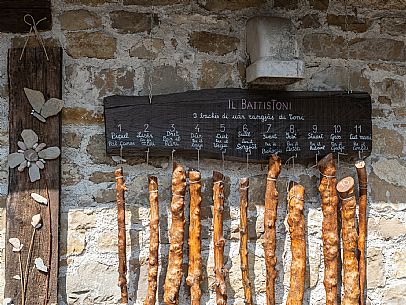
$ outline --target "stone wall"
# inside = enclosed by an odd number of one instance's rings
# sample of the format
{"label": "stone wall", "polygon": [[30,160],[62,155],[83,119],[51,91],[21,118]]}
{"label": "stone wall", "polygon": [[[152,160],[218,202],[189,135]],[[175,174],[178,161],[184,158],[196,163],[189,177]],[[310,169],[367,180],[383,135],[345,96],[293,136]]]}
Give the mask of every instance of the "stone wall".
{"label": "stone wall", "polygon": [[[406,58],[406,2],[397,0],[347,0],[349,16],[346,24],[344,1],[312,0],[275,1],[254,0],[53,0],[53,30],[44,34],[49,44],[60,44],[64,49],[63,96],[67,106],[63,111],[62,190],[60,236],[60,304],[118,304],[120,293],[117,287],[116,218],[113,161],[105,155],[102,98],[114,94],[146,95],[151,81],[153,94],[178,92],[193,89],[229,87],[246,88],[244,73],[247,61],[245,51],[245,23],[248,17],[264,14],[291,18],[296,27],[300,53],[306,64],[304,80],[285,89],[292,90],[360,90],[369,92],[373,100],[374,153],[367,160],[370,183],[368,213],[368,304],[403,304],[406,297],[406,112],[405,108]],[[129,282],[130,296],[134,304],[142,304],[146,291],[149,225],[149,207],[147,195],[147,175],[158,175],[160,187],[161,236],[159,286],[159,299],[162,304],[163,282],[169,246],[167,233],[170,222],[170,159],[168,158],[153,158],[147,166],[144,158],[132,158],[124,168],[128,186],[127,215]],[[264,189],[266,168],[253,164],[246,173],[245,164],[225,162],[226,206],[225,220],[227,283],[229,304],[244,304],[239,257],[239,216],[238,179],[243,175],[251,175],[249,212],[250,232],[250,267],[256,304],[265,304],[265,267],[262,243],[263,239]],[[317,191],[318,173],[313,167],[296,166],[295,171],[283,169],[279,186],[281,193],[277,227],[278,248],[277,304],[285,304],[289,282],[290,242],[284,223],[286,212],[285,182],[289,175],[296,175],[306,187],[307,263],[305,304],[324,305],[323,264],[321,233],[322,215]],[[0,34],[0,262],[0,278],[4,278],[5,216],[8,170],[6,162],[8,139],[7,48],[23,44],[24,39],[18,35]],[[222,167],[221,161],[205,160],[201,162],[204,198],[202,212],[204,277],[202,287],[204,292],[202,304],[215,304],[212,239],[211,171]],[[341,162],[338,175],[356,174],[352,166]],[[189,304],[189,291],[183,282],[181,292],[181,305]],[[175,155],[175,159],[188,166],[196,166],[196,160],[183,160]],[[0,293],[5,282],[0,280]]]}

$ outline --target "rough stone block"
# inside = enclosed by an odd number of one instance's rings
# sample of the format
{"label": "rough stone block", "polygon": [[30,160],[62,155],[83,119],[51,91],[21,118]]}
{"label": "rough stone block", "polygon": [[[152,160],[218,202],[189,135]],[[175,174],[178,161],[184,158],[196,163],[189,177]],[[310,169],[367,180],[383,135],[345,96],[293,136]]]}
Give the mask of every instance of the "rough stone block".
{"label": "rough stone block", "polygon": [[102,22],[100,17],[94,13],[87,10],[80,9],[82,10],[66,11],[61,14],[59,18],[61,25],[61,29],[66,30],[82,30],[93,29],[101,27]]}
{"label": "rough stone block", "polygon": [[301,24],[301,28],[319,28],[321,25],[318,14],[307,14],[300,19]]}
{"label": "rough stone block", "polygon": [[374,248],[370,247],[372,248],[367,249],[367,289],[371,289],[384,286],[386,281],[385,273],[384,258],[382,253],[382,249],[378,248]]}
{"label": "rough stone block", "polygon": [[66,35],[67,41],[67,52],[71,57],[76,58],[80,58],[87,57],[91,58],[108,59],[114,58],[116,50],[116,38],[108,35],[102,32],[87,33],[83,32],[79,32],[75,33],[69,33]]}
{"label": "rough stone block", "polygon": [[73,210],[75,211],[70,211],[68,215],[68,226],[70,230],[83,231],[96,227],[96,217],[97,215],[93,211]]}
{"label": "rough stone block", "polygon": [[103,172],[97,171],[92,173],[89,179],[92,182],[97,184],[100,183],[108,183],[115,182],[114,175],[114,173],[112,172]]}
{"label": "rough stone block", "polygon": [[124,5],[144,5],[151,6],[149,5],[157,6],[161,6],[177,4],[185,4],[189,3],[189,0],[124,0]]}
{"label": "rough stone block", "polygon": [[231,52],[237,50],[240,42],[238,38],[221,34],[214,33],[210,32],[200,31],[202,32],[193,32],[190,36],[189,41],[190,45],[196,49],[200,52],[209,53],[217,55],[224,55]]}
{"label": "rough stone block", "polygon": [[400,220],[396,218],[389,219],[383,218],[370,218],[368,222],[368,231],[375,234],[382,236],[385,240],[389,240],[394,239],[400,236],[406,235],[406,225]]}
{"label": "rough stone block", "polygon": [[[62,119],[64,124],[69,125],[97,125],[102,124],[104,119],[101,113],[97,113],[93,111],[83,108],[63,108],[62,113]],[[74,144],[76,143],[71,143]]]}
{"label": "rough stone block", "polygon": [[376,154],[384,155],[386,156],[390,155],[399,157],[403,155],[404,141],[404,137],[400,133],[395,130],[393,130],[386,128],[380,128],[374,125],[372,130],[373,138],[373,149]]}
{"label": "rough stone block", "polygon": [[329,0],[309,0],[310,7],[314,9],[322,11],[326,11],[328,9],[329,5]]}
{"label": "rough stone block", "polygon": [[97,6],[112,3],[116,3],[119,1],[117,0],[65,0],[66,3],[69,3],[77,5],[82,5]]}
{"label": "rough stone block", "polygon": [[218,63],[214,61],[209,61],[202,64],[201,72],[201,76],[198,81],[198,85],[201,89],[230,87],[233,83],[231,77],[232,65],[228,64],[224,64]]}
{"label": "rough stone block", "polygon": [[366,8],[380,10],[378,9],[387,10],[405,10],[406,8],[406,1],[402,0],[349,0],[346,5],[354,6],[362,9]]}
{"label": "rough stone block", "polygon": [[125,11],[115,11],[109,14],[112,22],[112,27],[120,33],[131,33],[150,32],[152,27],[158,24],[159,20],[155,14],[151,19],[151,15],[149,14]]}
{"label": "rough stone block", "polygon": [[[348,42],[349,46],[349,58],[353,59],[366,60],[404,61],[406,58],[404,42],[385,38],[354,38]],[[347,58],[347,50],[345,38],[324,33],[312,33],[304,36],[303,43],[304,50],[306,54],[320,57],[339,58]]]}
{"label": "rough stone block", "polygon": [[159,53],[161,52],[165,45],[163,39],[154,38],[150,39],[146,39],[138,43],[134,46],[131,48],[129,53],[131,57],[136,57],[140,59],[147,59],[149,60],[156,59]]}
{"label": "rough stone block", "polygon": [[78,255],[82,254],[86,247],[85,234],[84,232],[79,232],[70,230],[68,231],[67,242],[67,251],[66,255],[69,256],[74,255]]}
{"label": "rough stone block", "polygon": [[[176,67],[165,65],[153,69],[152,72],[151,83],[152,81],[152,91],[153,95],[162,94],[166,94],[186,91],[194,88],[187,78],[181,76],[183,71],[178,67]],[[143,94],[149,94],[149,71],[145,74],[144,79]]]}
{"label": "rough stone block", "polygon": [[393,36],[406,35],[406,22],[405,18],[387,17],[385,17],[380,20],[380,25],[381,33],[389,34],[389,35]]}
{"label": "rough stone block", "polygon": [[341,28],[341,30],[346,31],[346,30],[355,32],[360,33],[366,32],[369,28],[371,24],[371,22],[367,20],[364,20],[355,16],[348,16],[342,15],[328,14],[326,18],[327,23],[331,26],[337,26]]}
{"label": "rough stone block", "polygon": [[75,132],[66,132],[62,134],[62,145],[66,147],[73,148],[79,148],[82,140],[82,135]]}
{"label": "rough stone block", "polygon": [[211,11],[215,11],[217,12],[227,10],[238,10],[246,8],[254,7],[259,6],[265,2],[262,0],[198,0],[199,5],[203,6],[206,9]]}
{"label": "rough stone block", "polygon": [[384,78],[381,82],[376,83],[375,86],[378,90],[379,94],[388,98],[390,101],[389,105],[394,106],[402,106],[406,105],[405,97],[406,97],[405,89],[405,85],[403,81],[395,79],[388,78]]}

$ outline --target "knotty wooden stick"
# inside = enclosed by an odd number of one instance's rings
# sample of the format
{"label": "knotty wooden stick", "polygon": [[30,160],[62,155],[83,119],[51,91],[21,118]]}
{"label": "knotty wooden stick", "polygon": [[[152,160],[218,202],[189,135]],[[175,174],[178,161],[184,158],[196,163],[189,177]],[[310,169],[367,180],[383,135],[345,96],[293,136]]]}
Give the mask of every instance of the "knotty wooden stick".
{"label": "knotty wooden stick", "polygon": [[358,181],[359,185],[359,214],[358,218],[359,224],[359,230],[358,249],[360,257],[359,258],[359,265],[360,287],[360,304],[365,305],[366,300],[366,286],[366,268],[365,247],[365,243],[367,232],[367,174],[365,164],[362,160],[355,163],[355,166],[357,170]]}
{"label": "knotty wooden stick", "polygon": [[120,168],[115,170],[116,188],[116,198],[118,218],[118,254],[119,262],[118,273],[119,271],[118,285],[121,290],[121,303],[123,304],[128,303],[128,296],[127,281],[126,277],[127,273],[126,260],[126,241],[125,218],[125,192],[127,189],[124,183],[123,170],[124,169]]}
{"label": "knotty wooden stick", "polygon": [[277,274],[275,267],[277,262],[275,251],[276,251],[276,225],[278,201],[278,192],[276,188],[276,182],[281,170],[281,161],[280,157],[276,155],[272,155],[269,160],[268,169],[266,188],[265,201],[264,226],[264,241],[263,243],[265,255],[266,271],[266,289],[267,305],[275,305],[275,281]]}
{"label": "knotty wooden stick", "polygon": [[148,177],[149,185],[148,187],[149,191],[150,211],[150,242],[149,251],[150,253],[149,258],[148,281],[148,289],[147,296],[144,302],[144,305],[155,305],[156,301],[157,282],[158,270],[158,261],[159,239],[159,216],[158,193],[158,182],[157,177],[153,176]]}
{"label": "knotty wooden stick", "polygon": [[305,225],[304,215],[303,211],[304,207],[304,196],[305,190],[303,186],[298,184],[292,184],[288,193],[288,207],[289,211],[288,218],[288,222],[290,229],[292,259],[291,266],[290,287],[286,305],[302,305],[303,301],[305,286],[306,256]]}
{"label": "knotty wooden stick", "polygon": [[224,201],[224,186],[223,182],[224,176],[220,172],[214,171],[213,174],[213,191],[214,213],[214,228],[213,232],[214,246],[214,254],[215,266],[214,268],[216,280],[216,305],[227,305],[227,299],[225,279],[224,256],[224,249],[225,241],[223,235],[223,223]]}
{"label": "knotty wooden stick", "polygon": [[174,162],[173,166],[172,185],[172,200],[171,204],[172,222],[169,234],[170,238],[169,260],[164,287],[164,302],[168,305],[175,305],[179,303],[179,291],[183,275],[182,268],[183,249],[184,241],[184,228],[185,224],[184,205],[184,199],[186,188],[186,173],[182,166],[179,165]]}
{"label": "knotty wooden stick", "polygon": [[321,198],[321,202],[323,215],[322,230],[324,260],[324,285],[326,293],[326,305],[337,305],[338,303],[337,287],[338,281],[338,262],[339,264],[338,248],[339,239],[338,232],[338,202],[339,200],[336,189],[336,185],[337,181],[336,176],[336,167],[332,154],[329,154],[318,162],[318,167],[321,175],[320,180],[319,190]]}
{"label": "knotty wooden stick", "polygon": [[248,254],[248,222],[247,218],[248,198],[249,178],[241,178],[240,181],[240,258],[241,262],[242,282],[244,290],[245,302],[246,305],[252,305],[253,303],[251,287],[251,283],[249,275]]}
{"label": "knotty wooden stick", "polygon": [[200,210],[202,198],[201,197],[201,175],[199,171],[193,170],[189,171],[190,191],[190,214],[189,237],[189,260],[188,275],[186,282],[191,288],[191,305],[200,305],[201,294],[200,284],[202,276],[201,244],[201,229]]}
{"label": "knotty wooden stick", "polygon": [[337,189],[340,195],[342,208],[341,212],[342,218],[342,229],[343,251],[343,258],[344,280],[343,278],[344,293],[342,305],[359,305],[359,281],[358,262],[356,254],[357,246],[357,232],[355,222],[356,200],[354,192],[354,179],[351,177],[346,177],[338,182]]}

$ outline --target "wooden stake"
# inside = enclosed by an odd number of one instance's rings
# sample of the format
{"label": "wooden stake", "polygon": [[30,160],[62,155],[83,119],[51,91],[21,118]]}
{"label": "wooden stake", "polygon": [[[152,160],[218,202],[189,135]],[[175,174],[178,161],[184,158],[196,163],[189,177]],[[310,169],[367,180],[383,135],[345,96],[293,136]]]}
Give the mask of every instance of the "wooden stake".
{"label": "wooden stake", "polygon": [[116,198],[118,218],[118,257],[119,261],[118,272],[119,272],[118,285],[121,290],[121,303],[124,304],[128,303],[128,298],[127,281],[126,277],[127,273],[126,258],[126,241],[125,218],[125,192],[127,189],[124,183],[123,170],[124,169],[120,168],[115,170],[116,188]]}
{"label": "wooden stake", "polygon": [[288,223],[290,227],[291,244],[292,260],[291,265],[290,288],[286,305],[302,305],[303,301],[305,285],[306,257],[305,225],[303,210],[304,208],[304,195],[305,191],[304,187],[298,184],[291,185],[288,195],[288,202],[289,206]]}
{"label": "wooden stake", "polygon": [[264,246],[266,269],[266,289],[267,305],[275,305],[275,281],[277,274],[275,267],[277,262],[275,251],[276,251],[276,225],[278,201],[278,192],[276,188],[276,182],[281,170],[281,161],[280,157],[276,155],[272,155],[269,160],[267,180],[266,186],[265,203],[264,226],[265,233],[263,246]]}
{"label": "wooden stake", "polygon": [[213,222],[214,230],[213,234],[214,244],[214,254],[215,266],[214,268],[216,280],[216,305],[227,305],[227,296],[226,291],[225,276],[226,272],[224,266],[224,251],[225,241],[223,235],[223,223],[224,201],[224,185],[223,181],[224,177],[220,172],[214,171],[213,174],[213,191],[214,213],[214,218]]}
{"label": "wooden stake", "polygon": [[182,270],[182,259],[183,255],[184,233],[185,220],[184,209],[184,198],[186,190],[186,176],[185,171],[182,166],[175,163],[173,164],[172,189],[172,200],[171,204],[172,222],[169,234],[170,236],[170,241],[169,262],[164,287],[164,302],[168,305],[175,305],[179,303],[179,291],[183,275]]}
{"label": "wooden stake", "polygon": [[357,246],[357,231],[355,225],[355,221],[356,201],[354,191],[354,179],[351,177],[347,177],[339,181],[336,188],[340,195],[342,208],[341,212],[342,218],[342,229],[343,251],[343,258],[344,280],[343,278],[344,293],[342,305],[359,305],[359,279],[358,262],[356,254]]}
{"label": "wooden stake", "polygon": [[324,274],[324,285],[326,293],[326,305],[337,305],[338,303],[337,287],[338,281],[338,261],[339,257],[338,248],[339,239],[338,232],[338,211],[337,209],[339,200],[336,189],[336,185],[337,181],[336,176],[336,167],[332,154],[329,154],[318,162],[318,167],[321,174],[319,189],[323,214],[322,231],[324,262],[325,269]]}
{"label": "wooden stake", "polygon": [[186,280],[187,284],[191,287],[191,305],[200,305],[201,294],[200,284],[202,276],[201,242],[201,230],[200,209],[202,200],[201,195],[201,175],[199,171],[193,170],[189,172],[190,190],[190,214],[189,237],[189,261],[188,276]]}
{"label": "wooden stake", "polygon": [[366,267],[365,246],[365,242],[367,234],[367,174],[365,165],[365,161],[358,161],[355,165],[357,171],[359,187],[359,214],[358,218],[359,222],[359,230],[358,249],[360,257],[359,258],[359,265],[360,287],[360,304],[365,305],[366,300],[366,286]]}
{"label": "wooden stake", "polygon": [[240,244],[240,257],[241,261],[242,283],[244,288],[245,304],[248,305],[252,305],[253,303],[251,287],[251,283],[249,275],[248,252],[248,222],[247,218],[248,198],[249,178],[241,178],[240,181]]}
{"label": "wooden stake", "polygon": [[157,282],[158,270],[158,262],[159,240],[159,217],[158,194],[158,182],[157,177],[151,175],[148,179],[149,198],[150,206],[150,242],[149,251],[150,253],[149,258],[148,281],[148,289],[147,296],[144,302],[144,305],[155,305],[156,301]]}

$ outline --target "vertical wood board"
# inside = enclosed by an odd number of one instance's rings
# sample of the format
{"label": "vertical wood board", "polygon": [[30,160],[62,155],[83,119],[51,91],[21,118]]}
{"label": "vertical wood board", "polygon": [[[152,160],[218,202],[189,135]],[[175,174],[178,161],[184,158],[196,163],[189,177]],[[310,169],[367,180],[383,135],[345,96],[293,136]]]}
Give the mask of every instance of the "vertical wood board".
{"label": "vertical wood board", "polygon": [[[26,296],[26,304],[34,305],[57,303],[58,257],[59,252],[58,245],[59,210],[60,196],[60,157],[54,160],[47,160],[45,167],[41,172],[41,180],[32,183],[29,178],[27,169],[20,173],[16,168],[9,170],[9,194],[7,200],[6,255],[5,280],[5,289],[4,296],[12,299],[15,305],[21,304],[21,291],[19,282],[12,277],[19,274],[18,255],[12,252],[12,247],[8,242],[9,238],[18,237],[24,245],[22,252],[22,259],[24,266],[26,261],[33,228],[31,224],[31,219],[33,215],[40,213],[43,220],[43,227],[37,231],[35,238],[35,244],[30,265],[30,273],[28,281]],[[41,122],[31,115],[32,108],[27,99],[24,92],[23,87],[41,91],[47,99],[51,97],[61,98],[62,92],[62,48],[47,48],[49,59],[48,62],[42,48],[27,48],[21,61],[19,59],[22,49],[10,49],[8,56],[9,94],[9,133],[10,153],[18,151],[17,141],[21,141],[21,132],[25,129],[32,129],[39,136],[39,143],[44,142],[49,147],[54,146],[61,147],[61,120],[60,115],[48,118],[46,123]],[[46,303],[47,275],[34,269],[34,260],[39,256],[49,268],[49,299]],[[49,204],[51,212],[51,225],[48,215],[48,207],[37,203],[31,198],[30,193],[35,192],[47,198],[47,185],[49,196]],[[51,263],[49,266],[49,253],[51,253]],[[49,252],[49,243],[53,245]]]}

